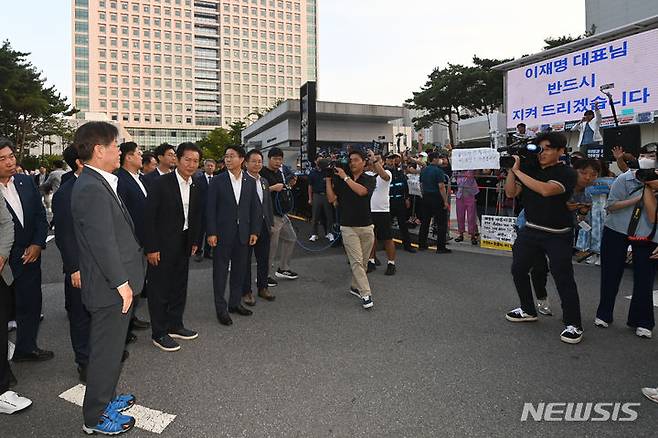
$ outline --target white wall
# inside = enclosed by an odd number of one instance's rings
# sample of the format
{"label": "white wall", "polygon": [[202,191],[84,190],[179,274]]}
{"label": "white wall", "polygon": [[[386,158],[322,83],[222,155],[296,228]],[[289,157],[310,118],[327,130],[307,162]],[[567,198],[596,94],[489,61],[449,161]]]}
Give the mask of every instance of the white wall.
{"label": "white wall", "polygon": [[609,30],[629,24],[658,14],[658,0],[586,0],[586,27],[589,31],[594,23],[596,26],[596,34]]}

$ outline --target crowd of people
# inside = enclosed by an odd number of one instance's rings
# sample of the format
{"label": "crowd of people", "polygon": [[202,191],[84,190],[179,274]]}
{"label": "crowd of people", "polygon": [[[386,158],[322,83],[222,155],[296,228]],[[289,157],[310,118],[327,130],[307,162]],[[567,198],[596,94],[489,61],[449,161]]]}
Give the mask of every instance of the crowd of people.
{"label": "crowd of people", "polygon": [[[282,280],[295,281],[300,275],[292,270],[293,253],[298,237],[290,217],[295,203],[295,187],[301,177],[284,164],[284,152],[275,146],[264,153],[236,145],[227,147],[222,160],[204,159],[196,144],[162,145],[151,154],[132,142],[117,144],[117,128],[105,122],[90,122],[77,129],[73,143],[62,155],[70,170],[58,161],[49,175],[41,169],[34,175],[20,174],[12,142],[0,139],[0,327],[14,319],[17,334],[13,362],[51,360],[55,353],[40,348],[37,341],[41,312],[41,256],[49,230],[54,228],[55,242],[62,256],[66,309],[79,379],[87,385],[83,407],[85,433],[120,434],[133,428],[135,419],[122,413],[136,401],[134,394],[115,394],[122,363],[128,356],[125,346],[136,339],[135,330],[150,330],[153,345],[164,352],[175,352],[200,335],[184,320],[190,260],[211,259],[215,311],[219,324],[230,327],[235,316],[250,317],[258,300],[275,301],[273,290]],[[473,245],[479,240],[478,221],[490,200],[481,205],[479,175],[500,183],[506,197],[493,196],[496,208],[518,213],[518,233],[513,248],[512,274],[521,305],[505,315],[511,322],[537,322],[537,314],[552,315],[545,284],[549,272],[554,276],[566,326],[559,339],[572,345],[582,340],[583,327],[572,259],[590,259],[601,265],[601,301],[593,324],[604,329],[611,324],[614,304],[631,245],[635,284],[627,323],[641,337],[650,338],[654,327],[652,292],[658,254],[656,191],[658,182],[650,178],[642,180],[635,170],[656,168],[656,144],[646,145],[637,159],[619,148],[612,151],[622,174],[615,179],[604,162],[568,152],[566,138],[561,133],[543,133],[533,140],[541,149],[533,161],[516,157],[513,168],[501,171],[450,171],[450,149],[426,151],[416,156],[354,148],[342,158],[321,152],[306,179],[312,226],[309,241],[318,242],[322,223],[329,246],[342,241],[352,274],[349,291],[365,310],[375,306],[368,275],[378,268],[377,248],[382,245],[387,256],[385,275],[397,274],[393,222],[397,221],[403,249],[411,253],[429,248],[429,231],[433,222],[437,254],[449,254],[451,196],[455,197],[458,227],[455,242],[463,242],[467,231]],[[0,359],[0,413],[12,413],[28,407],[32,401],[8,389],[17,383],[7,361]],[[138,319],[134,311],[145,297],[150,321]],[[7,356],[7,332],[1,329],[0,354]],[[413,245],[409,228],[420,225],[417,245]],[[255,290],[252,284],[251,260],[256,257]],[[417,191],[411,188],[410,175],[417,176]]]}

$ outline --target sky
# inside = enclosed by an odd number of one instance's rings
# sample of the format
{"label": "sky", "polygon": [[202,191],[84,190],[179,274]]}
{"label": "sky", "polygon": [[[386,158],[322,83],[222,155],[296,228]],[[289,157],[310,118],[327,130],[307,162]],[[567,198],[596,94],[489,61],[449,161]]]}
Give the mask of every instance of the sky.
{"label": "sky", "polygon": [[[319,49],[319,99],[326,101],[400,105],[424,84],[434,67],[455,63],[468,64],[474,55],[489,58],[514,58],[540,51],[545,37],[582,34],[585,29],[585,0],[460,0],[319,0]],[[71,0],[0,0],[0,40],[9,40],[14,49],[31,53],[30,60],[63,95],[71,96]]]}

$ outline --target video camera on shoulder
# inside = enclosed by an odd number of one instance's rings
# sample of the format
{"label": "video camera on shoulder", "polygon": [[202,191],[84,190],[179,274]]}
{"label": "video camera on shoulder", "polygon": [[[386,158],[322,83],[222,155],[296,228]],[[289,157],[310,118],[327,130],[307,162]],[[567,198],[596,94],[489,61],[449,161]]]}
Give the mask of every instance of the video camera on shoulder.
{"label": "video camera on shoulder", "polygon": [[538,145],[531,143],[532,138],[523,138],[508,146],[496,149],[497,151],[503,154],[500,158],[500,167],[504,169],[510,169],[514,166],[515,162],[513,155],[519,156],[521,160],[521,165],[525,167],[534,167],[538,165],[538,155],[542,152],[542,148]]}
{"label": "video camera on shoulder", "polygon": [[658,180],[658,176],[657,169],[652,168],[650,169],[640,169],[636,170],[635,175],[636,179],[641,182],[644,183],[650,182]]}

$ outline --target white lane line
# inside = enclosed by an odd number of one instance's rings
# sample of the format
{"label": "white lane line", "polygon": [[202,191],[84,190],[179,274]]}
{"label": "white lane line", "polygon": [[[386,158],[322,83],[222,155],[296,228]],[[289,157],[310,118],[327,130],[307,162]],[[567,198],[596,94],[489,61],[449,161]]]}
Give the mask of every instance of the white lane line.
{"label": "white lane line", "polygon": [[[658,290],[654,290],[653,293],[653,305],[654,307],[658,307]],[[625,296],[626,299],[632,299],[632,295],[627,295],[629,296]]]}
{"label": "white lane line", "polygon": [[[134,405],[133,407],[123,413],[131,416],[135,418],[137,427],[154,433],[161,434],[164,430],[177,416],[138,405]],[[79,384],[78,385],[60,394],[59,397],[78,406],[82,406],[86,388],[85,385]]]}

